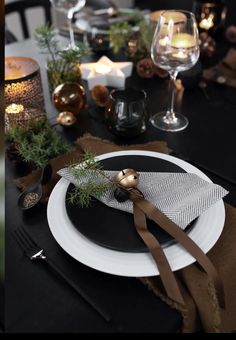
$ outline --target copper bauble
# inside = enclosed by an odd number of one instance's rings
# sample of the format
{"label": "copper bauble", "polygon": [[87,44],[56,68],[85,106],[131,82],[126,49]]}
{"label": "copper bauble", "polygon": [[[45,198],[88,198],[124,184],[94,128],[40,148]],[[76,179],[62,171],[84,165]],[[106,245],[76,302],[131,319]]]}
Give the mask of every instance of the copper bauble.
{"label": "copper bauble", "polygon": [[74,123],[75,125],[76,119],[73,113],[69,111],[63,111],[65,112],[60,112],[56,119],[57,123],[63,126],[67,126],[68,127],[73,125]]}
{"label": "copper bauble", "polygon": [[53,93],[52,98],[54,104],[58,111],[61,112],[67,111],[71,112],[75,114],[79,113],[84,107],[85,109],[86,101],[86,96],[85,91],[82,85],[78,83],[72,82],[68,82],[57,86]]}
{"label": "copper bauble", "polygon": [[119,172],[116,177],[116,182],[117,180],[118,184],[125,188],[129,189],[130,188],[134,188],[138,186],[139,182],[139,175],[135,170],[128,168],[129,169],[124,169]]}

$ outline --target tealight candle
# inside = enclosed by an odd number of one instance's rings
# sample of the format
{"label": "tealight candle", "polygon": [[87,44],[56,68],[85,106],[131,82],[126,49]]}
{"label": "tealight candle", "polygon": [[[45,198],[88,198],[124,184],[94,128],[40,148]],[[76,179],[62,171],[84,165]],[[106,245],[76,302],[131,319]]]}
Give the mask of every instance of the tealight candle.
{"label": "tealight candle", "polygon": [[109,73],[111,71],[111,67],[109,65],[101,63],[97,63],[99,64],[96,64],[94,68],[96,73],[103,74],[103,75]]}
{"label": "tealight candle", "polygon": [[37,108],[27,108],[23,106],[25,105],[13,103],[11,104],[6,106],[5,111],[5,131],[6,131],[11,128],[18,127],[26,129],[30,127],[31,123],[35,123],[35,122],[45,118],[45,114]]}
{"label": "tealight candle", "polygon": [[180,33],[173,35],[173,36],[171,40],[171,47],[177,48],[181,48],[185,49],[192,48],[195,46],[195,41],[193,36],[189,34],[185,33]]}
{"label": "tealight candle", "polygon": [[208,18],[205,18],[200,21],[199,26],[199,27],[203,29],[208,30],[212,27],[214,26],[214,20],[213,22],[214,16],[213,14],[210,14]]}
{"label": "tealight candle", "polygon": [[170,40],[168,36],[165,37],[161,39],[159,39],[159,45],[163,46],[164,47],[171,42],[170,41]]}
{"label": "tealight candle", "polygon": [[194,39],[192,35],[185,33],[178,33],[173,36],[171,42],[171,46],[173,50],[172,52],[172,56],[180,60],[183,60],[188,58],[189,51],[188,50],[194,47]]}
{"label": "tealight candle", "polygon": [[181,59],[183,60],[187,58],[188,56],[185,52],[181,51],[176,52],[178,53],[173,53],[172,55],[174,58]]}
{"label": "tealight candle", "polygon": [[115,62],[111,61],[108,57],[102,56],[97,62],[93,63],[87,63],[81,64],[82,78],[83,79],[87,80],[90,91],[94,86],[99,85],[110,86],[118,88],[123,88],[125,85],[125,79],[130,76],[132,71],[133,63],[129,62]]}
{"label": "tealight candle", "polygon": [[8,105],[5,110],[7,114],[18,114],[24,111],[24,106],[21,104],[17,104],[13,103],[9,105]]}

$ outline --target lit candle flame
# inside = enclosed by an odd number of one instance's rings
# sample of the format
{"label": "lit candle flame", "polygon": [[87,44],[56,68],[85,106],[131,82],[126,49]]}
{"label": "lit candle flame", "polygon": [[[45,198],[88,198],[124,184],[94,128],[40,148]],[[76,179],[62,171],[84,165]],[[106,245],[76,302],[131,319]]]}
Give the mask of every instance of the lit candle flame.
{"label": "lit candle flame", "polygon": [[199,26],[199,27],[203,29],[208,30],[212,27],[214,26],[214,20],[213,22],[214,16],[213,14],[210,14],[208,18],[205,18],[200,21]]}
{"label": "lit candle flame", "polygon": [[178,51],[177,53],[173,53],[172,56],[175,58],[182,59],[182,60],[187,58],[188,57],[187,54],[182,51]]}
{"label": "lit candle flame", "polygon": [[194,47],[194,38],[192,35],[185,33],[178,33],[180,34],[175,34],[172,38],[171,42],[171,46],[173,49],[172,57],[177,58],[183,60],[187,58],[188,56],[188,51],[189,49]]}
{"label": "lit candle flame", "polygon": [[103,63],[97,63],[99,64],[95,65],[95,69],[96,73],[103,74],[103,75],[109,73],[111,71],[111,67],[110,66]]}
{"label": "lit candle flame", "polygon": [[168,36],[165,37],[161,39],[159,39],[159,45],[163,46],[164,47],[171,42],[170,41],[170,40]]}
{"label": "lit candle flame", "polygon": [[189,34],[185,33],[174,34],[171,40],[171,47],[178,48],[193,48],[195,45],[195,41],[193,36]]}
{"label": "lit candle flame", "polygon": [[13,104],[8,105],[5,110],[7,112],[5,113],[12,114],[17,114],[24,111],[24,106],[21,104],[17,104],[13,103]]}

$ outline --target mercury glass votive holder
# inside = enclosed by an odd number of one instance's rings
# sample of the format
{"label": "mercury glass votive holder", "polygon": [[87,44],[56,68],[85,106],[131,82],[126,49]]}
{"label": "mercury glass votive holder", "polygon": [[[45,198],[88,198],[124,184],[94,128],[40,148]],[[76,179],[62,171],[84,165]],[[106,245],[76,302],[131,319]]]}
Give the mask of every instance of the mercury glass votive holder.
{"label": "mercury glass votive holder", "polygon": [[45,110],[44,109],[44,101],[43,92],[40,73],[40,69],[38,63],[34,59],[25,57],[12,56],[5,58],[5,105],[7,106],[11,104],[22,105],[26,108],[37,108],[41,111]]}
{"label": "mercury glass votive holder", "polygon": [[29,129],[32,125],[33,124],[42,119],[45,119],[45,114],[38,108],[31,108],[33,107],[25,108],[22,104],[18,104],[12,103],[14,104],[10,104],[5,107],[5,132],[6,132],[10,129],[15,127],[25,129]]}

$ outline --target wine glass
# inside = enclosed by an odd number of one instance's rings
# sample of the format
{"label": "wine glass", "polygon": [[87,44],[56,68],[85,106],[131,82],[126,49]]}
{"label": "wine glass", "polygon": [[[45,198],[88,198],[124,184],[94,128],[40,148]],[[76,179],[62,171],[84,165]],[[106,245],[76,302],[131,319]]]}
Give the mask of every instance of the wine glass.
{"label": "wine glass", "polygon": [[70,43],[68,48],[74,49],[78,49],[77,48],[75,44],[74,33],[72,23],[73,17],[75,13],[79,11],[85,6],[86,0],[50,0],[54,8],[60,12],[66,13],[67,17],[67,21],[69,30],[70,39]]}
{"label": "wine glass", "polygon": [[163,112],[160,112],[152,116],[150,120],[153,126],[162,130],[169,131],[179,131],[185,129],[188,124],[188,120],[184,115],[174,112],[174,101],[175,83],[178,72],[187,70],[194,66],[199,57],[199,42],[197,25],[194,14],[188,11],[176,10],[166,10],[161,13],[153,38],[151,48],[151,56],[155,65],[169,72],[170,76],[171,94],[170,106],[168,110]]}

